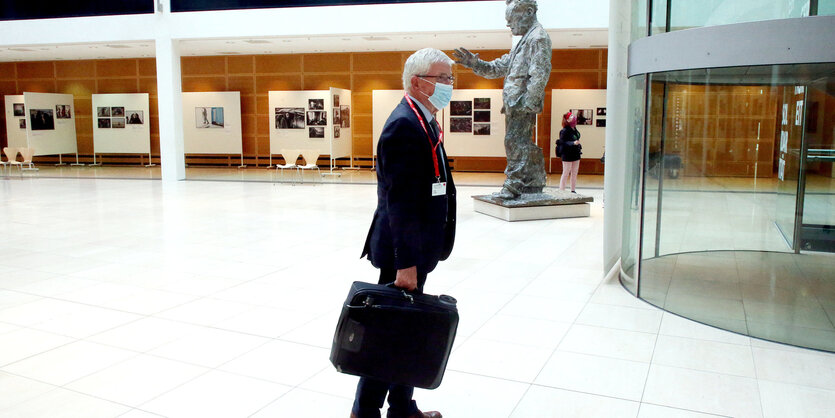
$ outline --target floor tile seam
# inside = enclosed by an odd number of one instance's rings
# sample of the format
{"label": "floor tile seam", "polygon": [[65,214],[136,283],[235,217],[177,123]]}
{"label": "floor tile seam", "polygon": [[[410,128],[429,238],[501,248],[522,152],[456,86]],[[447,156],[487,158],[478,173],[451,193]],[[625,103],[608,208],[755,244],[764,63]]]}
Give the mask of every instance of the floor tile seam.
{"label": "floor tile seam", "polygon": [[[138,408],[116,401],[108,399],[103,398],[99,396],[94,395],[65,387],[63,386],[57,386],[49,391],[28,400],[27,402],[33,401],[37,398],[48,394],[57,390],[64,390],[75,393],[75,394],[95,399],[97,400],[114,404],[127,408],[129,409],[117,416],[121,416],[129,412],[134,409],[138,409]],[[19,406],[23,403],[16,405]]]}
{"label": "floor tile seam", "polygon": [[[750,343],[750,336],[742,336],[749,339],[747,344],[724,341],[717,341],[719,340],[701,338],[688,336],[684,336],[664,333],[659,330],[659,338],[661,336],[688,340],[719,344],[734,346],[743,347],[753,347]],[[742,335],[740,334],[731,334],[734,335]]]}
{"label": "floor tile seam", "polygon": [[192,378],[185,381],[149,399],[144,401],[137,406],[131,408],[139,409],[143,411],[149,412],[156,415],[162,415],[147,409],[143,409],[149,404],[157,399],[177,390],[188,384],[193,382],[209,374],[218,370],[212,368],[208,368],[204,366],[199,366],[207,370],[197,375]]}
{"label": "floor tile seam", "polygon": [[82,341],[81,339],[74,338],[39,330],[26,328],[27,329],[50,334],[60,337],[69,338],[71,339],[71,341],[36,353],[13,361],[9,363],[0,364],[0,371],[5,371],[3,372],[9,373],[9,371],[4,369],[7,367],[15,364],[19,362],[24,361],[42,354],[44,354],[57,349]]}
{"label": "floor tile seam", "polygon": [[[135,315],[142,317],[137,319],[137,320],[155,316],[169,309],[167,308],[149,314],[140,312],[117,309],[109,306],[97,305],[86,302],[82,302],[50,296],[43,296],[41,297],[68,303],[74,303],[94,308],[103,309],[120,313]],[[183,303],[184,304],[190,303],[200,298],[198,296],[196,299]],[[54,317],[39,323],[38,324],[52,320]]]}
{"label": "floor tile seam", "polygon": [[[736,418],[729,415],[725,415],[691,409],[674,406],[642,401],[640,405],[650,405],[655,406],[682,411],[685,411],[703,415],[707,415],[712,417],[729,418]],[[640,414],[640,408],[639,410],[639,416]]]}
{"label": "floor tile seam", "polygon": [[758,383],[758,379],[755,377],[738,375],[738,374],[723,373],[715,371],[699,369],[674,365],[670,365],[656,362],[653,360],[650,367],[654,366],[663,367],[693,372],[709,374],[711,375],[729,377],[739,379],[743,379],[749,381],[749,383]]}
{"label": "floor tile seam", "polygon": [[36,382],[51,387],[43,392],[25,399],[17,402],[7,407],[0,410],[1,413],[5,410],[10,410],[19,405],[32,400],[45,394],[51,392],[56,389],[61,388],[61,386],[41,381],[28,377],[20,375],[19,374],[4,370],[0,367],[0,372],[22,379]]}
{"label": "floor tile seam", "polygon": [[576,393],[598,397],[601,397],[621,401],[631,402],[636,404],[640,404],[642,402],[637,400],[621,397],[590,392],[574,389],[565,388],[556,386],[552,386],[533,382],[535,383],[531,383],[531,387],[537,387],[547,389],[553,389]]}
{"label": "floor tile seam", "polygon": [[834,396],[835,396],[835,386],[829,388],[804,384],[795,383],[787,381],[780,381],[772,379],[764,378],[757,378],[758,382],[771,383],[795,387],[799,388],[808,389],[819,391],[828,392]]}

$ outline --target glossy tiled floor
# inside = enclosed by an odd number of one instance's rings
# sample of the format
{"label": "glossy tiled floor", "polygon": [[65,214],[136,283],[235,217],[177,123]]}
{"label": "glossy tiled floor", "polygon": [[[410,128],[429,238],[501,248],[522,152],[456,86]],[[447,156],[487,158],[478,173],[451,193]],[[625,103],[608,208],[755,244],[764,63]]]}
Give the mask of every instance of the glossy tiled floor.
{"label": "glossy tiled floor", "polygon": [[[0,417],[347,417],[356,379],[336,373],[327,358],[338,309],[352,280],[374,280],[376,271],[358,257],[375,202],[375,187],[361,184],[292,185],[254,182],[162,182],[94,179],[12,178],[0,183]],[[617,282],[603,279],[601,190],[585,190],[597,199],[590,218],[508,223],[473,213],[469,197],[495,188],[461,187],[458,236],[453,256],[429,276],[427,292],[453,294],[460,302],[461,326],[443,385],[435,391],[417,390],[416,399],[421,407],[441,410],[446,417],[829,417],[835,408],[835,356],[751,339],[685,320],[632,298]]]}

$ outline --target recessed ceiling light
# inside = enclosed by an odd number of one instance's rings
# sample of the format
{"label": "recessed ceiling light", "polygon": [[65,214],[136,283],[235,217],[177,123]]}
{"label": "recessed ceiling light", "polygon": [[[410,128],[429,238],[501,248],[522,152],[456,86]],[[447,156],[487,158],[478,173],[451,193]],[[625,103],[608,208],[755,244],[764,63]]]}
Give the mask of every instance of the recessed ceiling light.
{"label": "recessed ceiling light", "polygon": [[10,51],[25,52],[32,52],[36,51],[34,49],[22,48],[9,48]]}
{"label": "recessed ceiling light", "polygon": [[474,35],[469,35],[465,37],[472,39],[477,37]]}
{"label": "recessed ceiling light", "polygon": [[247,40],[243,42],[254,44],[269,44],[272,42],[265,40]]}
{"label": "recessed ceiling light", "polygon": [[341,38],[341,40],[346,41],[350,41],[353,39],[349,38]]}
{"label": "recessed ceiling light", "polygon": [[575,36],[575,37],[579,36],[583,36],[583,34],[581,33],[574,33],[570,36]]}
{"label": "recessed ceiling light", "polygon": [[368,41],[386,41],[391,40],[390,38],[381,36],[368,36],[361,38]]}
{"label": "recessed ceiling light", "polygon": [[130,48],[132,47],[128,45],[118,44],[109,44],[105,46],[109,48],[120,49]]}
{"label": "recessed ceiling light", "polygon": [[283,39],[282,42],[287,43],[289,43],[293,41],[294,40],[288,39]]}

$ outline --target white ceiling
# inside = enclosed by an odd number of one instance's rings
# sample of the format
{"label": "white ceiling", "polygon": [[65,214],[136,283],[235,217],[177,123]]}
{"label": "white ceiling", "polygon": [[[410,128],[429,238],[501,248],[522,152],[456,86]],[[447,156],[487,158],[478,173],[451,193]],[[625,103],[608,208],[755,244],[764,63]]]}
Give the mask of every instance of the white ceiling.
{"label": "white ceiling", "polygon": [[[509,31],[492,31],[488,32],[454,32],[431,34],[408,34],[338,35],[233,39],[206,39],[184,40],[180,42],[180,53],[184,56],[243,55],[386,51],[411,51],[430,46],[448,50],[461,46],[473,49],[508,49],[512,43]],[[58,60],[107,59],[153,57],[155,53],[154,41],[134,42],[67,44],[28,46],[22,45],[0,47],[0,62]],[[605,48],[608,43],[608,31],[604,29],[571,30],[549,30],[554,49],[575,48]]]}

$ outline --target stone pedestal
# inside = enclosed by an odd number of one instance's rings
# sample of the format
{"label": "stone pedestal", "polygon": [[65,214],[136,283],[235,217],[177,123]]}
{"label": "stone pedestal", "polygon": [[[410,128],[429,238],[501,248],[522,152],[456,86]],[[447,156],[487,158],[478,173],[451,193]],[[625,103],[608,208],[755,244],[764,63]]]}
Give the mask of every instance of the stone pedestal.
{"label": "stone pedestal", "polygon": [[474,196],[474,211],[508,221],[539,220],[590,216],[590,202],[594,201],[592,197],[561,191],[547,193],[525,194],[515,199],[504,199],[494,195],[484,195]]}

